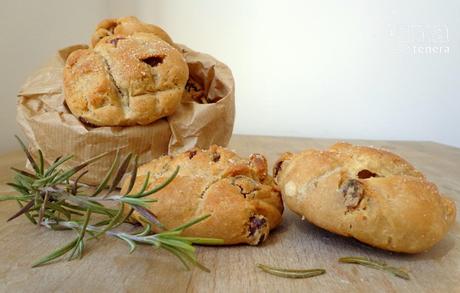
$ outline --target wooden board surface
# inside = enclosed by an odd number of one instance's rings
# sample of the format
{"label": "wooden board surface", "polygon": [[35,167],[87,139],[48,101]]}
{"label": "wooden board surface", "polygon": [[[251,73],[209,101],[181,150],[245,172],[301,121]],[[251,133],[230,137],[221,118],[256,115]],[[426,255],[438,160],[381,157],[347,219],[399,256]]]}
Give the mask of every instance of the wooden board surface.
{"label": "wooden board surface", "polygon": [[[430,251],[419,255],[404,255],[391,253],[369,247],[354,240],[334,235],[311,225],[288,211],[283,216],[283,224],[271,234],[269,240],[259,247],[242,246],[224,247],[199,247],[199,260],[212,270],[210,274],[196,269],[187,272],[174,257],[164,252],[147,247],[141,247],[130,255],[125,244],[117,240],[105,238],[89,243],[83,259],[70,262],[65,261],[34,269],[29,267],[33,261],[72,239],[73,234],[69,232],[54,232],[33,226],[24,218],[19,218],[9,223],[4,222],[18,208],[14,202],[2,202],[0,206],[0,292],[96,292],[277,292],[460,292],[460,226],[458,218],[454,226],[443,240]],[[437,184],[442,192],[453,198],[460,208],[460,149],[427,142],[353,141],[361,144],[379,146],[402,155],[427,175],[429,179]],[[298,151],[311,147],[324,148],[332,144],[334,140],[243,136],[233,136],[230,147],[242,155],[258,152],[266,155],[271,165],[283,151]],[[409,269],[412,279],[408,281],[394,277],[383,272],[358,266],[338,263],[337,259],[343,256],[367,256]],[[255,267],[256,263],[295,268],[324,268],[328,272],[324,275],[309,279],[283,279],[263,273]],[[0,156],[0,193],[11,191],[3,183],[10,179],[9,166],[23,166],[23,157],[19,151]]]}

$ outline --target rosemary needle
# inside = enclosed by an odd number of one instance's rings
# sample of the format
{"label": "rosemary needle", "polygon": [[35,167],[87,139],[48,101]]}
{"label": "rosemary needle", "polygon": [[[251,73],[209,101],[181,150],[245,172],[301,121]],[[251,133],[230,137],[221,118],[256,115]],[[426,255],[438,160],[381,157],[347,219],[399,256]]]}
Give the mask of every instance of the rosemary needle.
{"label": "rosemary needle", "polygon": [[263,264],[257,264],[257,267],[261,269],[263,271],[270,274],[281,277],[290,278],[308,278],[324,274],[326,271],[323,269],[287,269],[275,267],[268,266]]}
{"label": "rosemary needle", "polygon": [[358,264],[361,265],[380,270],[388,272],[396,276],[406,280],[410,280],[410,277],[408,273],[403,270],[402,269],[390,266],[383,262],[379,261],[372,260],[368,258],[364,257],[343,257],[339,259],[339,262],[344,263]]}

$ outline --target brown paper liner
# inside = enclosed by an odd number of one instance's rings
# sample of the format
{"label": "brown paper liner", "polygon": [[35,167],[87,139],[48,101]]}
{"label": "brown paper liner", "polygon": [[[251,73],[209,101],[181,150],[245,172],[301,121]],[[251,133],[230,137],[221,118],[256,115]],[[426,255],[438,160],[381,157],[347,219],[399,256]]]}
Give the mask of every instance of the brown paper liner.
{"label": "brown paper liner", "polygon": [[70,113],[65,104],[62,83],[62,74],[67,56],[74,50],[86,47],[80,44],[60,50],[56,56],[27,79],[18,95],[17,120],[27,139],[32,152],[42,149],[46,163],[50,164],[59,156],[71,154],[75,156],[65,166],[72,167],[90,158],[105,152],[112,152],[91,166],[87,175],[83,177],[82,182],[91,185],[98,185],[112,164],[117,148],[122,156],[131,153],[139,155],[139,164],[145,163],[162,155],[185,151],[193,147],[207,148],[212,144],[227,146],[232,133],[235,113],[234,94],[234,82],[230,69],[224,64],[209,55],[197,52],[181,45],[177,45],[182,51],[189,66],[190,77],[202,87],[205,104],[185,97],[173,115],[145,126],[113,127],[90,127],[82,123]]}

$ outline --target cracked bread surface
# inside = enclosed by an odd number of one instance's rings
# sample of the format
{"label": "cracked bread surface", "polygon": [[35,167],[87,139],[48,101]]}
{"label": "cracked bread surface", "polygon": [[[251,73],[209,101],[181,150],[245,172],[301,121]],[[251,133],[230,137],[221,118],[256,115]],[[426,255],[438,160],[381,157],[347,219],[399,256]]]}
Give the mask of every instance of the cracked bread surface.
{"label": "cracked bread surface", "polygon": [[64,90],[66,103],[72,113],[82,121],[97,126],[114,126],[147,125],[161,118],[172,114],[180,103],[188,77],[188,66],[182,54],[163,40],[150,33],[136,33],[129,36],[120,36],[116,35],[105,37],[92,49],[80,49],[71,53],[67,59],[64,71]]}
{"label": "cracked bread surface", "polygon": [[[170,184],[160,191],[149,196],[159,201],[149,204],[148,208],[166,228],[173,228],[193,219],[208,214],[212,215],[205,220],[185,230],[182,235],[218,238],[223,239],[225,244],[238,244],[243,243],[256,245],[266,240],[271,230],[280,224],[283,211],[283,205],[280,193],[272,177],[267,175],[267,160],[261,155],[256,154],[244,159],[228,149],[214,145],[206,150],[194,149],[175,156],[163,156],[139,167],[132,193],[137,193],[140,189],[149,171],[151,179],[148,188],[152,188],[167,179],[174,171],[176,167],[181,166],[178,175]],[[143,223],[141,216],[135,212],[133,216],[135,220]],[[128,188],[130,178],[126,178],[122,192]],[[155,232],[159,228],[153,227]]]}
{"label": "cracked bread surface", "polygon": [[327,150],[306,150],[296,154],[286,153],[281,156],[274,168],[274,176],[282,192],[283,199],[289,209],[302,216],[312,223],[331,232],[356,239],[375,247],[397,252],[412,253],[422,252],[429,249],[442,239],[456,218],[456,208],[454,202],[440,194],[437,187],[426,179],[424,175],[399,156],[383,150],[344,143],[337,143]]}

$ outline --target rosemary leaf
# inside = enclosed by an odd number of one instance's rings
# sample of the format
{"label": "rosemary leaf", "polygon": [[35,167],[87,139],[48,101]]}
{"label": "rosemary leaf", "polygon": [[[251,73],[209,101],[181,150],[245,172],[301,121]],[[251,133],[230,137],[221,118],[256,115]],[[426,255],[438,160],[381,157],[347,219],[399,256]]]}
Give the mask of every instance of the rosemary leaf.
{"label": "rosemary leaf", "polygon": [[0,196],[0,201],[17,200],[21,201],[25,201],[31,199],[31,197],[27,195],[23,196],[7,195],[3,196]]}
{"label": "rosemary leaf", "polygon": [[73,158],[73,157],[74,156],[70,155],[65,157],[60,157],[53,162],[53,164],[49,166],[44,175],[46,177],[47,177],[55,171],[57,167],[61,166],[64,163]]}
{"label": "rosemary leaf", "polygon": [[173,229],[171,230],[174,231],[180,231],[184,230],[189,227],[203,221],[212,215],[208,214],[203,216],[202,216],[192,220],[188,222]]}
{"label": "rosemary leaf", "polygon": [[389,266],[385,268],[387,270],[396,276],[402,278],[406,280],[410,280],[410,276],[407,272],[402,269],[394,267]]}
{"label": "rosemary leaf", "polygon": [[141,206],[137,205],[132,205],[133,209],[139,213],[147,222],[156,226],[160,228],[164,228],[164,226],[157,218],[152,212],[145,208]]}
{"label": "rosemary leaf", "polygon": [[123,219],[113,226],[113,228],[115,228],[128,221],[128,220],[134,211],[134,209],[132,208],[130,208],[130,211],[125,215]]}
{"label": "rosemary leaf", "polygon": [[109,194],[115,190],[120,182],[128,167],[132,156],[132,154],[131,153],[127,155],[121,164],[114,178],[111,186],[107,194]]}
{"label": "rosemary leaf", "polygon": [[172,175],[168,178],[162,183],[150,190],[149,191],[136,194],[134,197],[144,197],[150,195],[159,191],[165,187],[172,182],[177,175],[179,171],[179,167],[178,165]]}
{"label": "rosemary leaf", "polygon": [[24,153],[25,153],[28,160],[31,164],[34,170],[38,173],[40,173],[39,167],[38,166],[27,148],[21,139],[16,135],[15,136],[15,137],[18,141]]}
{"label": "rosemary leaf", "polygon": [[142,195],[145,191],[148,185],[150,177],[150,172],[147,172],[147,174],[141,189],[138,193],[134,195],[129,195],[132,197],[138,197]]}
{"label": "rosemary leaf", "polygon": [[[29,220],[32,224],[36,225],[37,223],[34,218],[35,217],[32,217],[30,213],[28,211],[23,214],[29,219]],[[17,202],[21,209],[22,208],[25,206],[19,201],[21,200],[17,200]]]}
{"label": "rosemary leaf", "polygon": [[225,242],[221,239],[213,238],[203,238],[197,237],[177,236],[171,236],[170,239],[174,239],[187,241],[193,243],[193,244],[210,245],[223,245],[224,243]]}
{"label": "rosemary leaf", "polygon": [[[71,204],[67,202],[64,202],[60,204],[61,206],[65,207],[65,209],[71,213],[77,215],[82,216],[85,215],[76,211],[86,211],[87,208],[81,207],[80,206]],[[107,215],[107,213],[105,210],[104,212],[97,210],[92,210],[92,213]]]}
{"label": "rosemary leaf", "polygon": [[91,210],[89,208],[86,213],[86,215],[84,221],[82,229],[81,227],[80,239],[83,239],[86,231],[87,226],[88,226],[91,214]]}
{"label": "rosemary leaf", "polygon": [[119,235],[121,236],[118,237],[128,243],[129,248],[129,252],[130,254],[135,251],[136,246],[135,242],[128,238],[124,236]]}
{"label": "rosemary leaf", "polygon": [[122,218],[125,204],[124,206],[123,202],[120,206],[118,213],[112,218],[104,228],[93,236],[93,238],[96,238],[104,234],[111,229],[118,223],[122,220]]}
{"label": "rosemary leaf", "polygon": [[27,204],[22,207],[19,211],[14,214],[14,215],[7,219],[7,223],[8,222],[12,220],[29,211],[34,205],[34,201],[32,200],[30,200]]}
{"label": "rosemary leaf", "polygon": [[80,244],[82,243],[81,240],[77,239],[77,241],[72,250],[68,258],[67,257],[67,261],[70,261],[76,258],[80,258],[82,253],[83,249]]}
{"label": "rosemary leaf", "polygon": [[39,178],[35,175],[23,170],[18,169],[14,167],[9,168],[17,173],[27,177],[29,177],[33,179],[37,179]]}
{"label": "rosemary leaf", "polygon": [[65,254],[75,247],[76,244],[78,240],[78,238],[75,239],[64,246],[54,251],[48,255],[40,259],[34,263],[33,262],[32,267],[37,267],[46,264],[55,259],[56,259]]}
{"label": "rosemary leaf", "polygon": [[49,199],[49,192],[47,191],[45,192],[45,196],[43,200],[43,201],[39,210],[38,223],[40,225],[42,221],[43,217],[45,213],[45,211],[46,205]]}
{"label": "rosemary leaf", "polygon": [[160,246],[164,249],[175,255],[181,262],[187,270],[190,270],[190,266],[188,265],[187,260],[178,250],[172,247],[166,246],[168,245],[162,245],[164,246]]}
{"label": "rosemary leaf", "polygon": [[104,178],[95,191],[91,196],[92,197],[97,195],[104,190],[107,186],[107,184],[110,179],[112,175],[114,170],[118,163],[119,151],[119,149],[117,149],[114,160],[109,170]]}
{"label": "rosemary leaf", "polygon": [[194,254],[185,252],[186,251],[178,250],[177,250],[179,253],[183,255],[185,259],[191,263],[196,266],[203,271],[207,272],[208,274],[210,271],[210,270],[199,262],[197,260]]}
{"label": "rosemary leaf", "polygon": [[[16,183],[6,183],[7,185],[12,187],[18,192],[21,194],[29,194],[28,189],[23,186]],[[6,200],[8,200],[7,198]]]}
{"label": "rosemary leaf", "polygon": [[42,151],[39,148],[38,152],[39,158],[39,174],[42,175],[44,174],[44,159]]}
{"label": "rosemary leaf", "polygon": [[79,241],[81,242],[78,242],[78,250],[77,254],[79,259],[81,259],[83,255],[84,246],[84,242],[83,241]]}
{"label": "rosemary leaf", "polygon": [[139,237],[148,235],[151,231],[151,226],[152,225],[148,224],[144,227],[143,231],[137,234],[134,235]]}
{"label": "rosemary leaf", "polygon": [[191,242],[183,241],[172,239],[165,237],[161,237],[161,233],[157,235],[160,237],[156,238],[160,241],[161,244],[166,244],[173,247],[179,248],[184,251],[188,251],[194,253],[196,250],[196,248],[191,245]]}
{"label": "rosemary leaf", "polygon": [[29,191],[31,191],[33,189],[32,186],[32,182],[28,180],[28,179],[23,176],[21,176],[18,174],[16,174],[16,176],[14,178],[17,184],[25,188]]}
{"label": "rosemary leaf", "polygon": [[61,183],[67,180],[79,171],[94,162],[109,154],[111,152],[106,152],[102,154],[89,159],[86,161],[80,164],[65,172],[53,180],[53,183]]}
{"label": "rosemary leaf", "polygon": [[131,204],[133,206],[145,207],[147,203],[157,202],[157,200],[155,199],[142,199],[134,198],[127,196],[123,197],[122,197],[118,200],[122,202]]}
{"label": "rosemary leaf", "polygon": [[51,202],[49,202],[45,205],[48,207],[62,214],[69,220],[71,219],[71,215],[74,214],[74,215],[83,216],[84,214],[70,210],[66,209],[61,205]]}
{"label": "rosemary leaf", "polygon": [[368,258],[364,257],[343,257],[339,259],[339,262],[346,263],[357,264],[384,271],[388,272],[394,275],[395,276],[402,278],[406,280],[410,280],[410,277],[408,273],[401,269],[395,267],[389,266],[386,263],[379,261],[372,260]]}
{"label": "rosemary leaf", "polygon": [[270,274],[281,277],[290,278],[308,278],[320,275],[325,274],[326,271],[323,269],[286,269],[275,267],[273,267],[261,264],[257,264],[257,267],[261,269],[263,271]]}
{"label": "rosemary leaf", "polygon": [[91,209],[92,212],[109,215],[110,216],[114,216],[116,212],[112,209],[110,209],[96,202],[92,201],[90,197],[74,196],[73,196],[69,194],[61,194],[60,196],[65,199],[83,208],[87,209]]}
{"label": "rosemary leaf", "polygon": [[34,184],[34,179],[28,176],[22,175],[24,174],[17,173],[15,177],[16,181],[23,186],[29,189],[33,188],[32,187],[33,182]]}
{"label": "rosemary leaf", "polygon": [[177,236],[181,234],[183,232],[181,231],[177,231],[170,230],[166,231],[162,231],[161,233],[158,233],[164,236],[166,235],[171,236]]}
{"label": "rosemary leaf", "polygon": [[83,252],[84,246],[84,238],[87,227],[90,219],[91,213],[92,212],[88,209],[85,216],[83,226],[81,227],[79,235],[77,239],[77,243],[74,248],[74,249],[68,259],[69,261],[73,259],[73,258],[75,254],[77,258],[81,258]]}
{"label": "rosemary leaf", "polygon": [[130,175],[130,181],[129,186],[125,194],[125,195],[130,193],[132,190],[134,186],[134,184],[136,180],[138,165],[138,157],[139,156],[135,155],[134,160],[134,165]]}
{"label": "rosemary leaf", "polygon": [[79,183],[80,179],[88,173],[88,170],[86,170],[80,174],[79,175],[75,180],[73,186],[72,184],[72,188],[71,193],[74,195],[76,195],[78,191]]}
{"label": "rosemary leaf", "polygon": [[108,225],[112,220],[110,219],[104,219],[106,220],[99,221],[93,224],[92,225],[96,227],[99,227]]}

